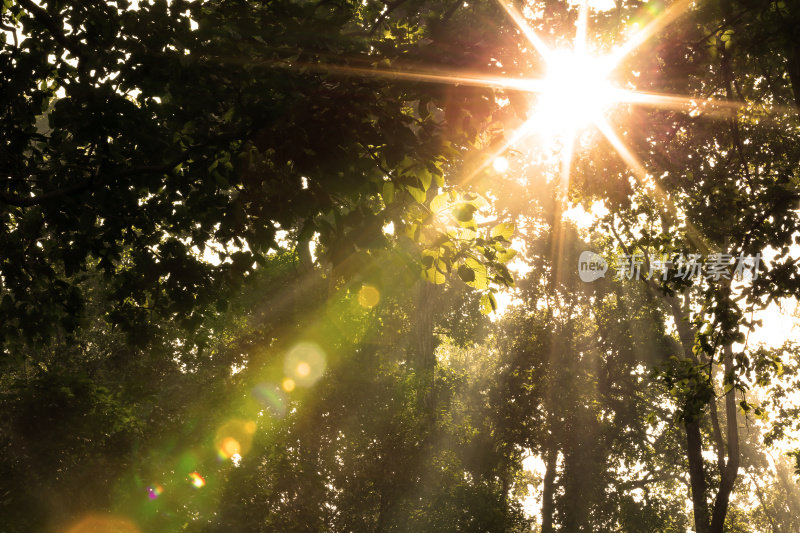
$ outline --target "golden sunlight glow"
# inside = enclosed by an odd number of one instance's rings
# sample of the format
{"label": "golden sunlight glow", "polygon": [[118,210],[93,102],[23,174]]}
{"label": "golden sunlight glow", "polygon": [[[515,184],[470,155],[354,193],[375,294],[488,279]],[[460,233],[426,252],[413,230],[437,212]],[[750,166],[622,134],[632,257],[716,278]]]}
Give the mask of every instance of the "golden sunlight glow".
{"label": "golden sunlight glow", "polygon": [[[509,166],[504,152],[532,135],[538,134],[542,140],[556,139],[560,158],[560,196],[563,203],[569,185],[573,153],[578,150],[577,135],[582,128],[594,126],[605,136],[631,169],[637,180],[667,208],[675,212],[675,207],[659,189],[607,120],[613,107],[620,104],[674,110],[695,116],[699,114],[728,118],[744,105],[736,102],[641,91],[616,85],[612,76],[623,68],[627,57],[688,11],[695,0],[676,0],[667,7],[660,3],[651,3],[647,9],[649,20],[637,19],[628,24],[627,38],[603,55],[593,53],[587,39],[590,7],[603,10],[611,4],[602,0],[569,0],[570,5],[578,6],[575,35],[571,46],[563,49],[553,49],[545,36],[539,36],[524,15],[508,0],[496,0],[509,17],[527,43],[526,52],[538,57],[545,67],[544,78],[526,78],[488,75],[482,72],[361,68],[349,66],[312,64],[302,67],[350,75],[432,83],[481,87],[526,92],[537,96],[530,115],[500,143],[481,154],[478,162],[468,165],[460,178],[465,184],[489,167],[502,175]],[[291,353],[286,362],[286,375],[292,377],[299,386],[309,386],[321,376],[325,366],[325,352],[310,350],[313,359],[300,359],[297,353]],[[305,377],[298,375],[297,363],[302,360],[309,363],[310,375]],[[689,228],[690,238],[702,244],[702,236],[693,228]]]}
{"label": "golden sunlight glow", "polygon": [[[616,103],[661,108],[696,114],[701,113],[726,117],[740,107],[738,103],[640,91],[617,86],[612,81],[611,74],[622,67],[626,58],[686,12],[695,0],[676,0],[667,8],[656,2],[647,8],[652,20],[636,20],[629,24],[628,38],[603,55],[593,55],[587,42],[590,8],[604,10],[610,5],[609,0],[569,0],[570,4],[579,8],[574,39],[571,49],[556,50],[537,33],[522,13],[508,0],[496,0],[531,47],[526,50],[545,63],[545,78],[525,78],[489,75],[475,71],[365,68],[352,66],[312,64],[284,66],[346,75],[520,91],[538,95],[531,116],[509,136],[500,148],[485,153],[482,163],[471,166],[462,180],[467,182],[480,172],[498,162],[504,151],[532,134],[556,135],[560,138],[563,151],[572,151],[574,138],[580,129],[597,124]],[[567,183],[571,156],[563,158],[562,183]]]}
{"label": "golden sunlight glow", "polygon": [[[489,166],[502,165],[499,158],[505,150],[532,134],[538,133],[543,137],[560,137],[563,150],[572,150],[573,139],[580,129],[596,124],[616,103],[661,108],[696,114],[702,113],[726,117],[742,105],[738,103],[640,91],[617,86],[611,81],[611,74],[621,67],[626,57],[686,12],[693,0],[677,0],[667,8],[654,5],[648,10],[653,17],[651,21],[633,22],[629,27],[634,30],[626,40],[604,55],[595,55],[589,49],[587,40],[589,7],[597,8],[601,0],[570,0],[570,4],[579,6],[575,37],[570,49],[554,49],[531,27],[523,14],[508,0],[496,0],[531,46],[527,52],[539,57],[545,66],[545,78],[525,78],[487,75],[479,72],[360,68],[351,66],[308,64],[302,68],[359,76],[443,84],[484,87],[525,92],[538,95],[530,117],[512,133],[500,149],[489,151],[481,164],[475,165],[462,180],[467,181]],[[564,170],[569,172],[569,163]]]}
{"label": "golden sunlight glow", "polygon": [[501,156],[496,158],[495,158],[492,165],[495,171],[499,173],[503,173],[507,171],[509,167],[509,163],[507,158]]}
{"label": "golden sunlight glow", "polygon": [[549,52],[546,57],[547,65],[547,73],[542,83],[542,89],[535,109],[537,126],[551,132],[566,132],[591,124],[602,116],[617,99],[616,90],[609,81],[610,69],[606,60],[578,50],[571,51],[560,50]]}

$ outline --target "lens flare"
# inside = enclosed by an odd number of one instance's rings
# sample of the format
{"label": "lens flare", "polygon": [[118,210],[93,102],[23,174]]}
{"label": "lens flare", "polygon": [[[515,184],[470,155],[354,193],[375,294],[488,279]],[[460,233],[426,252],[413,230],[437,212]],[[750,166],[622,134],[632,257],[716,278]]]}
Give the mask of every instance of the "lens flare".
{"label": "lens flare", "polygon": [[504,173],[508,170],[509,166],[509,162],[508,162],[507,158],[501,156],[494,159],[492,165],[495,171],[499,173]]}
{"label": "lens flare", "polygon": [[250,421],[235,419],[227,422],[217,430],[215,441],[215,447],[218,455],[221,460],[229,460],[236,456],[240,457],[246,454],[251,448],[254,434],[256,430],[256,424]]}
{"label": "lens flare", "polygon": [[236,455],[240,455],[241,447],[238,441],[231,437],[226,437],[222,442],[220,446],[220,451],[225,458],[230,458]]}
{"label": "lens flare", "polygon": [[286,355],[284,362],[284,370],[288,378],[292,379],[295,385],[306,387],[313,385],[324,373],[326,366],[326,356],[322,349],[316,344],[308,342],[301,342],[291,349]]}
{"label": "lens flare", "polygon": [[206,483],[205,479],[197,472],[193,472],[188,476],[191,483],[194,487],[198,489],[204,487]]}
{"label": "lens flare", "polygon": [[296,373],[299,377],[304,378],[310,375],[311,370],[310,366],[307,362],[303,361],[297,364]]}
{"label": "lens flare", "polygon": [[158,484],[154,484],[147,487],[147,492],[149,499],[154,500],[158,498],[163,492],[163,487]]}
{"label": "lens flare", "polygon": [[[281,417],[286,414],[286,399],[284,394],[278,386],[270,384],[260,384],[252,389],[253,397],[262,405],[274,416]],[[287,390],[284,383],[284,389]]]}
{"label": "lens flare", "polygon": [[380,297],[380,293],[377,288],[371,285],[363,285],[358,293],[358,301],[361,306],[368,309],[375,307],[379,303]]}
{"label": "lens flare", "polygon": [[282,382],[282,388],[287,392],[291,392],[295,389],[296,385],[294,380],[290,378],[286,377]]}

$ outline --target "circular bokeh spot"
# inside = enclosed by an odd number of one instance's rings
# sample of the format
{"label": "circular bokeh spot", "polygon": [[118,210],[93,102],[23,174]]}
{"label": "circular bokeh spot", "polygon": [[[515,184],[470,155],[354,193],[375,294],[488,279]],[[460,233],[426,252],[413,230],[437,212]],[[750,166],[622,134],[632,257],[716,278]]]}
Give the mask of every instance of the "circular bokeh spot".
{"label": "circular bokeh spot", "polygon": [[380,302],[380,293],[377,288],[371,285],[363,285],[358,293],[358,301],[361,306],[368,309],[375,307]]}
{"label": "circular bokeh spot", "polygon": [[235,419],[227,422],[218,429],[215,440],[215,446],[218,456],[223,460],[231,459],[235,456],[241,457],[249,451],[251,447],[254,434],[256,430],[256,426],[255,422],[245,420]]}
{"label": "circular bokeh spot", "polygon": [[313,385],[324,373],[326,366],[326,356],[323,350],[316,344],[308,342],[301,342],[295,346],[286,354],[284,362],[284,371],[288,378],[292,380],[295,385],[306,387]]}

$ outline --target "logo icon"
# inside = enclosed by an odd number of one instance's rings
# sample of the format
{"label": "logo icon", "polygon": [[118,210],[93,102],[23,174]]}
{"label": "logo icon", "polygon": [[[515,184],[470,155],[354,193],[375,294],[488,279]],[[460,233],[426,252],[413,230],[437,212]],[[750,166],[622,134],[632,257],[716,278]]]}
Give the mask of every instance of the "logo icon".
{"label": "logo icon", "polygon": [[608,265],[605,259],[599,255],[591,251],[584,251],[579,255],[578,268],[579,278],[584,282],[592,282],[599,278],[604,277],[608,269]]}

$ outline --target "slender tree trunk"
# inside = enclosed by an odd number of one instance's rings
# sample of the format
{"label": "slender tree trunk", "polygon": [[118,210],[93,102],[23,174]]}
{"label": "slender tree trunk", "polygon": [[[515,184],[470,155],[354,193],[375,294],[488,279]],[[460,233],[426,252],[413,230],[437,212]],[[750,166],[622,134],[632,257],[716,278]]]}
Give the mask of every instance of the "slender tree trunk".
{"label": "slender tree trunk", "polygon": [[434,376],[436,364],[435,354],[434,321],[438,291],[438,286],[420,279],[416,288],[416,303],[411,332],[409,361],[418,376],[422,380],[424,393],[420,398],[420,402],[429,415],[434,416],[435,408],[437,402],[434,384]]}
{"label": "slender tree trunk", "polygon": [[[735,388],[730,388],[725,397],[727,437],[727,461],[724,469],[720,472],[721,476],[720,485],[715,502],[711,524],[711,533],[722,533],[729,503],[730,495],[733,489],[738,474],[740,457],[738,427]],[[733,370],[733,355],[731,345],[725,345],[724,350],[724,367],[727,375]]]}
{"label": "slender tree trunk", "polygon": [[548,450],[545,458],[546,466],[545,474],[543,482],[542,505],[542,533],[553,533],[554,503],[555,482],[558,453],[555,448]]}
{"label": "slender tree trunk", "polygon": [[426,374],[432,374],[435,366],[434,325],[436,286],[426,281],[420,280],[417,287],[415,316],[411,339],[413,356],[413,363],[418,373]]}
{"label": "slender tree trunk", "polygon": [[[704,461],[702,455],[703,445],[701,431],[702,411],[691,414],[693,418],[684,422],[686,434],[687,454],[689,469],[691,496],[693,506],[695,529],[696,533],[710,533],[710,512],[707,500],[708,488],[704,470]],[[681,308],[680,301],[674,296],[665,295],[664,297],[671,309],[683,350],[684,357],[699,363],[693,351],[694,343],[694,331],[689,321],[688,311],[684,312]],[[688,309],[688,295],[686,295],[686,306]]]}
{"label": "slender tree trunk", "polygon": [[709,525],[710,521],[708,504],[706,498],[707,490],[702,453],[702,439],[700,429],[700,418],[685,422],[687,441],[687,455],[688,459],[695,528],[696,533],[710,533]]}

